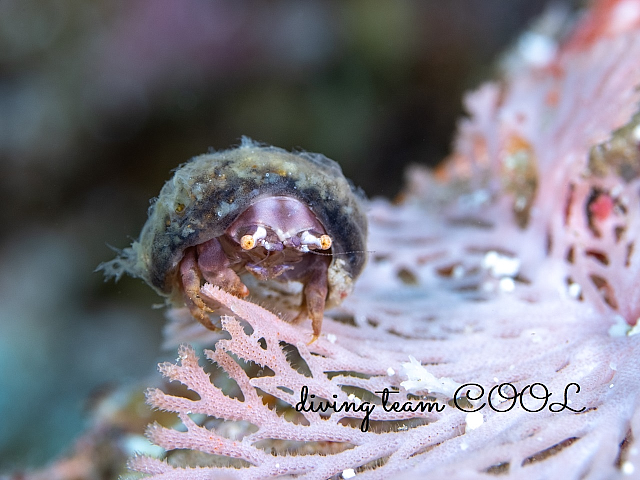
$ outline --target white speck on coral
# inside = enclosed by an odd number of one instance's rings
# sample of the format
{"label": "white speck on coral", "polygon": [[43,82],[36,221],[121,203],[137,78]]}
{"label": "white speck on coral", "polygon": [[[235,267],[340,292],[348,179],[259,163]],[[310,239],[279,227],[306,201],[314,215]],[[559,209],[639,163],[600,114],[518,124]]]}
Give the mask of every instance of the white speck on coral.
{"label": "white speck on coral", "polygon": [[617,370],[617,364],[613,362],[610,362],[609,366],[613,371]]}
{"label": "white speck on coral", "polygon": [[523,211],[527,204],[527,198],[523,196],[518,196],[515,202],[514,203],[514,210],[519,211]]}
{"label": "white speck on coral", "polygon": [[461,385],[450,378],[446,377],[437,378],[426,370],[413,356],[409,356],[410,362],[402,363],[402,374],[407,377],[406,381],[401,382],[401,386],[410,393],[422,391],[427,391],[431,393],[441,393],[452,399],[455,392]]}
{"label": "white speck on coral", "polygon": [[[622,192],[623,192],[623,186],[619,184],[614,187],[613,187],[609,193],[611,197],[615,198],[619,197]],[[640,141],[640,137],[636,137],[636,135],[640,135],[640,125],[639,125],[634,128],[633,134],[636,141]]]}
{"label": "white speck on coral", "polygon": [[609,387],[610,389],[614,387],[614,384],[610,384]]}
{"label": "white speck on coral", "polygon": [[495,291],[495,286],[493,282],[483,282],[481,286],[482,290],[487,293]]}
{"label": "white speck on coral", "polygon": [[[618,199],[621,204],[626,206],[629,205],[629,197],[625,195],[620,197],[619,196],[619,194],[615,196],[618,197],[619,197]],[[613,192],[611,195],[613,196]]]}
{"label": "white speck on coral", "polygon": [[640,6],[635,2],[628,0],[619,4],[613,9],[611,22],[612,24],[612,28],[616,29],[620,31],[630,28],[640,17]]}
{"label": "white speck on coral", "polygon": [[636,319],[636,324],[627,332],[627,336],[632,336],[636,335],[640,333],[640,321],[638,321],[639,319],[637,321]]}
{"label": "white speck on coral", "polygon": [[367,325],[367,320],[366,316],[361,314],[358,314],[354,316],[354,320],[358,326],[362,326]]}
{"label": "white speck on coral", "polygon": [[517,47],[519,53],[526,63],[535,67],[541,67],[546,65],[555,57],[557,49],[556,42],[548,36],[540,33],[531,31],[520,36]]}
{"label": "white speck on coral", "polygon": [[479,428],[484,422],[484,418],[481,412],[472,412],[467,414],[465,418],[466,426],[466,430],[473,430]]}
{"label": "white speck on coral", "polygon": [[327,334],[326,338],[330,343],[335,344],[337,338],[335,334]]}
{"label": "white speck on coral", "polygon": [[622,465],[621,467],[622,473],[626,475],[630,475],[634,473],[635,469],[635,467],[631,462],[627,461],[625,461]]}
{"label": "white speck on coral", "polygon": [[494,377],[493,380],[495,383],[499,383],[499,379],[496,377]]}
{"label": "white speck on coral", "polygon": [[538,343],[542,341],[542,336],[537,331],[533,330],[528,330],[524,332],[522,332],[530,336],[532,342],[534,343]]}
{"label": "white speck on coral", "polygon": [[461,265],[457,265],[452,269],[452,274],[453,278],[458,279],[463,277],[465,273],[465,268]]}
{"label": "white speck on coral", "polygon": [[580,295],[582,291],[582,287],[579,284],[575,283],[571,283],[568,288],[568,292],[569,296],[575,299],[577,299]]}
{"label": "white speck on coral", "polygon": [[614,337],[618,337],[627,335],[630,330],[630,328],[622,316],[616,315],[614,318],[614,324],[609,328],[608,332],[609,336]]}
{"label": "white speck on coral", "polygon": [[463,442],[463,443],[460,444],[460,448],[462,451],[466,451],[468,448],[469,447],[468,444]]}
{"label": "white speck on coral", "polygon": [[346,479],[350,479],[356,476],[354,469],[345,469],[342,473],[342,478]]}
{"label": "white speck on coral", "polygon": [[492,276],[496,278],[507,277],[513,277],[517,275],[520,269],[521,262],[520,259],[504,255],[502,255],[495,251],[488,251],[485,255],[482,261],[482,266],[489,271]]}
{"label": "white speck on coral", "polygon": [[459,205],[464,209],[476,208],[484,204],[490,199],[490,195],[488,191],[481,189],[482,190],[477,190],[470,194],[461,196],[458,200]]}
{"label": "white speck on coral", "polygon": [[276,468],[279,468],[280,466],[279,462],[278,464],[277,462],[275,465]]}
{"label": "white speck on coral", "polygon": [[393,376],[395,374],[395,370],[393,368],[389,367],[387,370],[387,375],[389,376]]}
{"label": "white speck on coral", "polygon": [[505,292],[513,292],[515,289],[515,283],[513,279],[508,277],[507,277],[500,279],[499,285],[501,290]]}
{"label": "white speck on coral", "polygon": [[494,264],[495,264],[497,260],[498,254],[496,251],[490,251],[485,254],[485,255],[482,262],[482,266],[485,268],[489,268]]}

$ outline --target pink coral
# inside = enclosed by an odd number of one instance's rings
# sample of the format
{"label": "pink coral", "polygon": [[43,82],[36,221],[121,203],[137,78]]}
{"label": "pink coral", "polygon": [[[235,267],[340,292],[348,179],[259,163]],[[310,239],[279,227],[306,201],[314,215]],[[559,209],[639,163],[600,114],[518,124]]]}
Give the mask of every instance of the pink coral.
{"label": "pink coral", "polygon": [[[309,330],[288,324],[264,309],[206,285],[202,292],[207,300],[225,308],[222,324],[225,335],[204,356],[227,375],[205,373],[192,347],[181,346],[178,364],[162,363],[160,372],[198,394],[187,398],[151,389],[147,398],[153,407],[178,413],[183,428],[149,427],[149,439],[168,450],[189,449],[231,459],[225,466],[191,466],[144,457],[133,458],[129,466],[156,479],[264,478],[290,475],[311,479],[356,474],[358,478],[429,477],[474,478],[497,473],[506,478],[550,478],[562,470],[566,478],[610,478],[635,471],[637,462],[635,440],[640,434],[640,379],[637,374],[640,340],[630,329],[640,315],[640,251],[634,244],[640,233],[640,182],[638,102],[640,98],[640,1],[600,1],[545,65],[521,65],[500,83],[485,85],[466,99],[470,117],[461,124],[454,155],[437,176],[415,169],[410,174],[406,202],[398,207],[378,199],[369,205],[371,261],[351,297],[325,321],[322,338],[308,346]],[[304,391],[337,404],[376,405],[372,410],[312,412],[295,409]],[[393,401],[415,405],[422,401],[444,408],[424,411],[386,411],[381,403],[387,388]],[[475,384],[460,389],[454,402],[452,391],[463,384]],[[509,384],[488,395],[492,386]],[[185,333],[174,324],[174,337]]]}

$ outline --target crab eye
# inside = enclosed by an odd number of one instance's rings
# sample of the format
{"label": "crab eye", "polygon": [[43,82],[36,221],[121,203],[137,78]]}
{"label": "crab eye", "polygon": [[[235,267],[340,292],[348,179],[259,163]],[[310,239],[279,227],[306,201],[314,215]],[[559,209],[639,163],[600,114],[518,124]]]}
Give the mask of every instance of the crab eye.
{"label": "crab eye", "polygon": [[329,235],[324,234],[320,236],[320,242],[321,248],[322,250],[326,250],[330,248],[332,244],[332,241]]}
{"label": "crab eye", "polygon": [[250,250],[254,248],[256,244],[254,237],[251,235],[245,235],[241,237],[240,242],[241,248],[244,250]]}
{"label": "crab eye", "polygon": [[257,226],[255,233],[251,235],[247,234],[241,237],[240,241],[240,245],[243,250],[251,250],[259,244],[264,246],[264,240],[267,235],[266,229],[262,226]]}

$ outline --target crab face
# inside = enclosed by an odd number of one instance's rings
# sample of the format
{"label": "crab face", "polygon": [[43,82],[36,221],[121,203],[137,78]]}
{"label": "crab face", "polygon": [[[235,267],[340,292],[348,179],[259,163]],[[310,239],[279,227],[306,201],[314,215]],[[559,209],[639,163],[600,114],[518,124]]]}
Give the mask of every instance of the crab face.
{"label": "crab face", "polygon": [[326,234],[325,229],[308,207],[297,199],[285,196],[276,196],[259,199],[240,215],[227,230],[226,234],[231,238],[246,252],[259,251],[262,255],[266,252],[278,252],[288,248],[291,252],[306,253],[315,249],[326,250],[331,247],[331,238]]}
{"label": "crab face", "polygon": [[250,292],[239,276],[249,272],[259,281],[299,282],[303,285],[301,306],[294,321],[311,318],[315,339],[320,333],[328,287],[329,254],[320,256],[315,251],[330,251],[332,240],[313,213],[298,199],[282,196],[260,198],[240,214],[223,235],[191,248],[186,253],[180,264],[181,281],[186,303],[195,317],[208,327],[212,326],[207,312],[211,311],[199,296],[202,279],[212,284],[241,297],[247,296]]}
{"label": "crab face", "polygon": [[314,338],[320,334],[324,308],[339,304],[350,292],[365,263],[366,220],[360,196],[345,178],[336,163],[320,155],[304,153],[293,154],[277,148],[260,146],[244,138],[240,148],[196,157],[178,169],[171,180],[166,183],[152,208],[139,240],[123,251],[119,257],[101,265],[106,275],[119,277],[123,272],[142,278],[174,303],[186,303],[195,318],[208,328],[216,329],[210,315],[217,307],[205,303],[199,293],[203,282],[211,283],[235,295],[258,300],[264,305],[270,306],[288,320],[298,321],[311,318]]}

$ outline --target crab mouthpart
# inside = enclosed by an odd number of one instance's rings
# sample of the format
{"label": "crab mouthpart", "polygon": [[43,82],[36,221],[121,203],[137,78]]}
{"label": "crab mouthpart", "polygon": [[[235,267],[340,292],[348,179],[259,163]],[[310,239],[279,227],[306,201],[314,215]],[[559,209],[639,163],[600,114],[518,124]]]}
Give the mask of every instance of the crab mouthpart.
{"label": "crab mouthpart", "polygon": [[253,264],[247,263],[245,266],[246,270],[253,274],[257,277],[262,280],[266,280],[272,278],[278,277],[288,270],[292,270],[294,267],[291,265],[284,264],[270,265]]}

